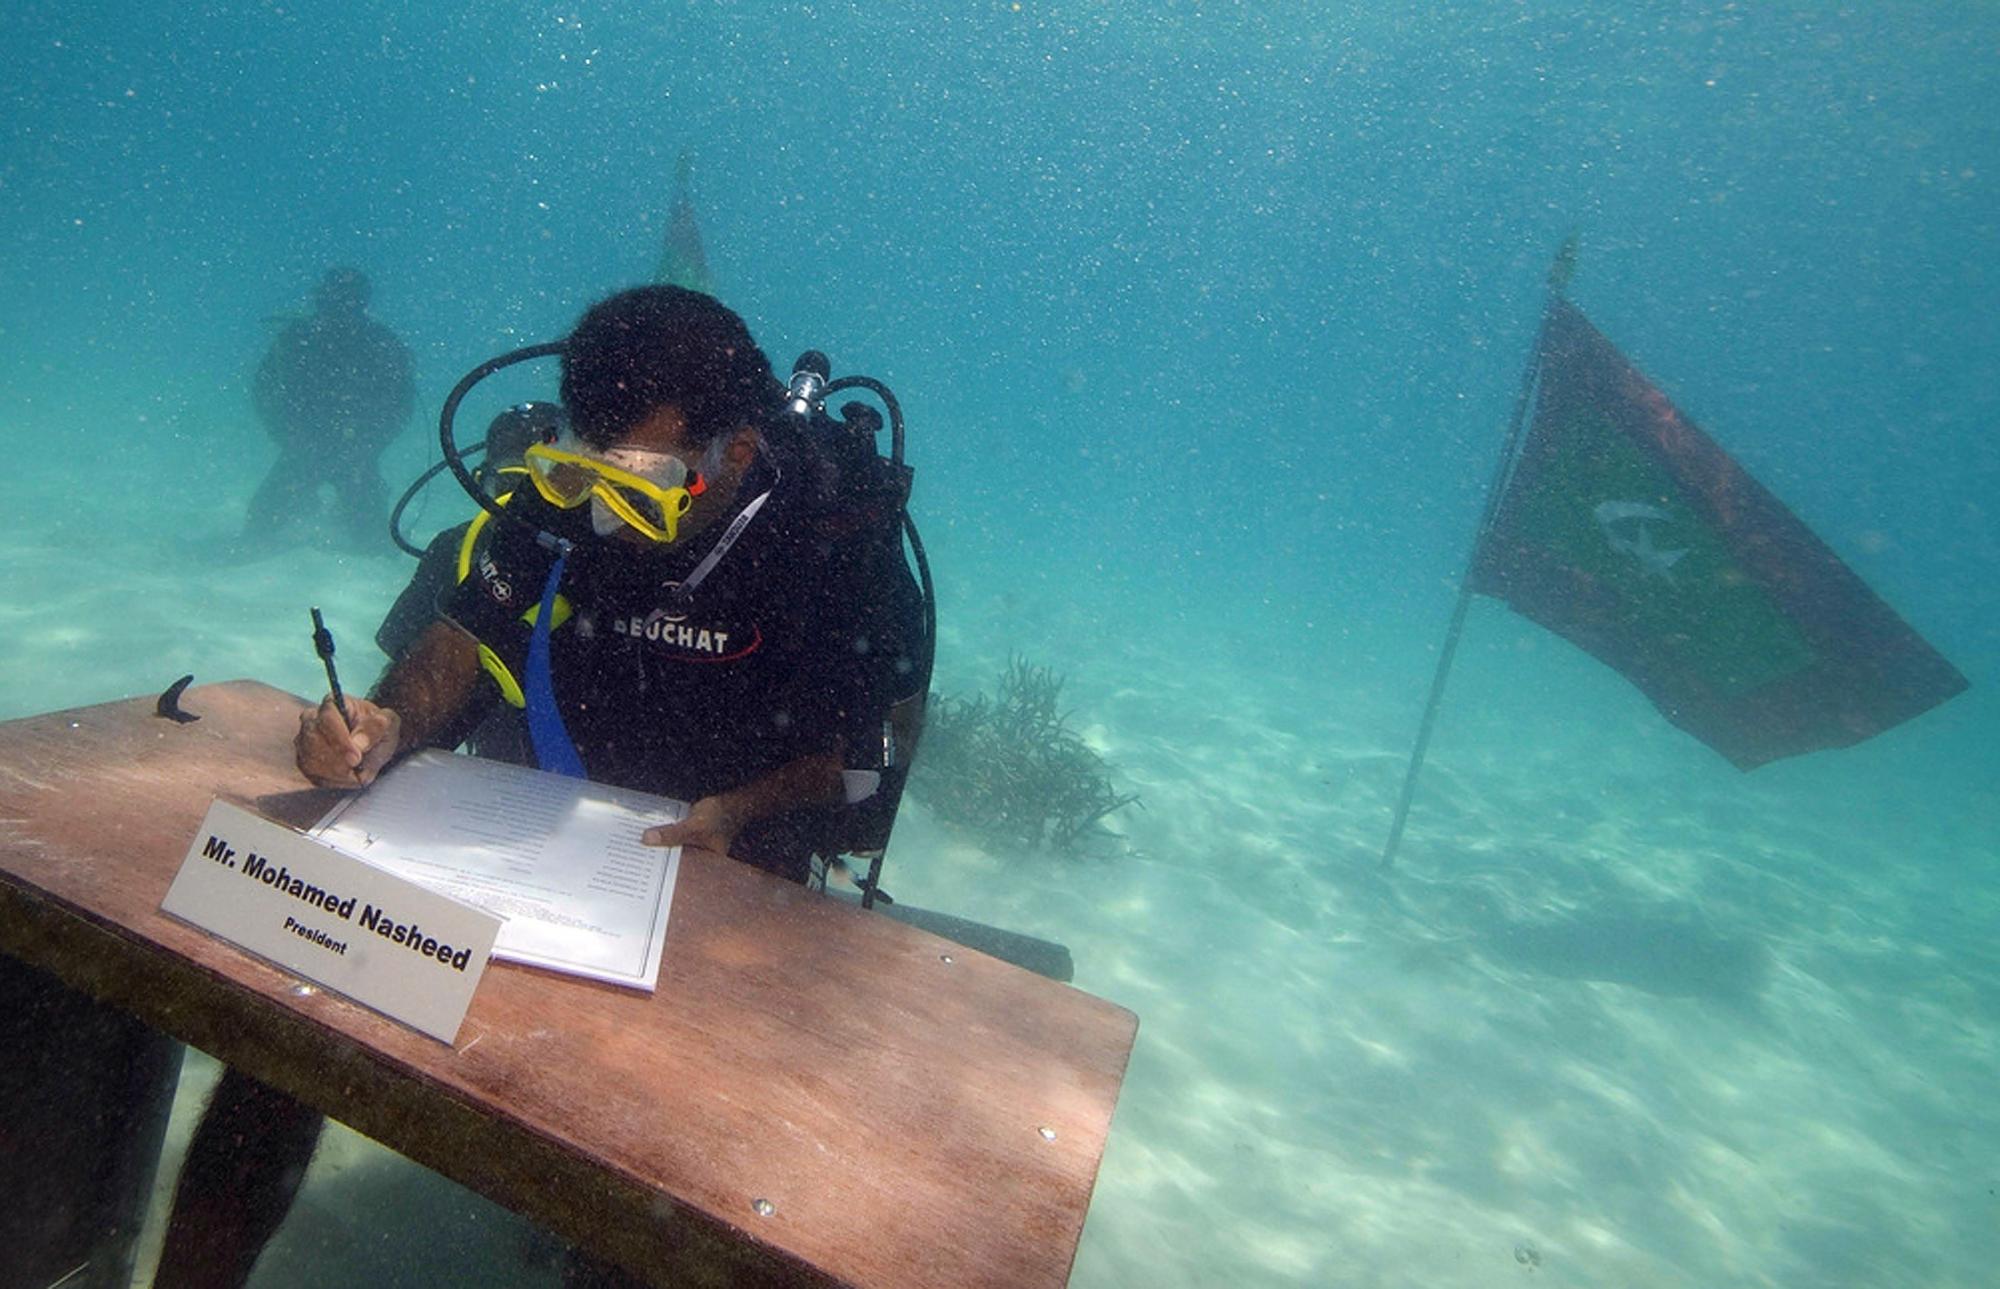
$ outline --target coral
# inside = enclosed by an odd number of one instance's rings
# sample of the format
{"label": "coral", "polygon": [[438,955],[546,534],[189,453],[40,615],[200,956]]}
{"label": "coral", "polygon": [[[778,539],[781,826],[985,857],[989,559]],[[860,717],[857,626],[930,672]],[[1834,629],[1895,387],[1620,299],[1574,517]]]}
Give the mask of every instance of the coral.
{"label": "coral", "polygon": [[1069,728],[1057,704],[1063,680],[1051,670],[1011,657],[994,696],[940,697],[932,702],[920,750],[912,768],[911,789],[942,818],[997,842],[1072,852],[1106,815],[1138,800],[1137,795],[1119,795],[1111,786],[1105,761]]}

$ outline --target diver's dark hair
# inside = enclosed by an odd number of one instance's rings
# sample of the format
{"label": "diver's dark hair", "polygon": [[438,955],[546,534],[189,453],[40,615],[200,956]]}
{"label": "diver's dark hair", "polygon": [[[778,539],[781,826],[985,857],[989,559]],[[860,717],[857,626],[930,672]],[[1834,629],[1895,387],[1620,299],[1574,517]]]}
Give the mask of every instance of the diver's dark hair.
{"label": "diver's dark hair", "polygon": [[561,396],[576,435],[596,447],[609,447],[664,405],[678,406],[687,417],[689,439],[703,447],[719,435],[744,424],[762,425],[779,403],[784,390],[741,318],[712,296],[679,287],[660,285],[629,289],[591,306],[568,338],[562,361]]}

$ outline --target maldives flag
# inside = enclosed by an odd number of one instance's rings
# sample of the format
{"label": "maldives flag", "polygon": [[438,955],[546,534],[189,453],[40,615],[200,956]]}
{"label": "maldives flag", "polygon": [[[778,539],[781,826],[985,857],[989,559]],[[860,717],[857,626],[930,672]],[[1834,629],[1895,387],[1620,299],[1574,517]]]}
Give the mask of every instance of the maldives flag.
{"label": "maldives flag", "polygon": [[1860,742],[1965,690],[1967,680],[1877,596],[1790,511],[1689,420],[1572,305],[1557,297],[1544,332],[1533,420],[1472,563],[1471,585],[1583,648],[1627,677],[1672,721],[1745,770],[1784,756]]}

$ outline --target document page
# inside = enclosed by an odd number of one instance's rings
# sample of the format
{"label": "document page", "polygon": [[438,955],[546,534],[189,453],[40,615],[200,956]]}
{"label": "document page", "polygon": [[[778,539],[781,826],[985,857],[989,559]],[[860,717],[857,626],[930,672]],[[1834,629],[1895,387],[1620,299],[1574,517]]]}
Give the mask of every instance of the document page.
{"label": "document page", "polygon": [[644,846],[639,839],[647,828],[680,820],[687,807],[679,801],[467,756],[428,750],[399,763],[366,790],[349,798],[323,818],[312,834],[343,853],[505,918],[491,956],[652,991],[656,984],[681,849]]}

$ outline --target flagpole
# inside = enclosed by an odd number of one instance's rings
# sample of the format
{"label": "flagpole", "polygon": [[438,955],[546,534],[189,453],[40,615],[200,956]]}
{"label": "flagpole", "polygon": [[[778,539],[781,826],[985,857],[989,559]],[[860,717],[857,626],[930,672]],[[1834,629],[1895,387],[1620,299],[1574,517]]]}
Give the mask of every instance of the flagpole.
{"label": "flagpole", "polygon": [[1514,404],[1508,434],[1464,570],[1457,599],[1436,668],[1380,865],[1384,871],[1392,866],[1403,834],[1415,789],[1473,595],[1472,574],[1477,555],[1496,516],[1526,418],[1539,369],[1545,335],[1554,302],[1563,296],[1575,266],[1577,239],[1573,232],[1563,242],[1547,275],[1548,294]]}

